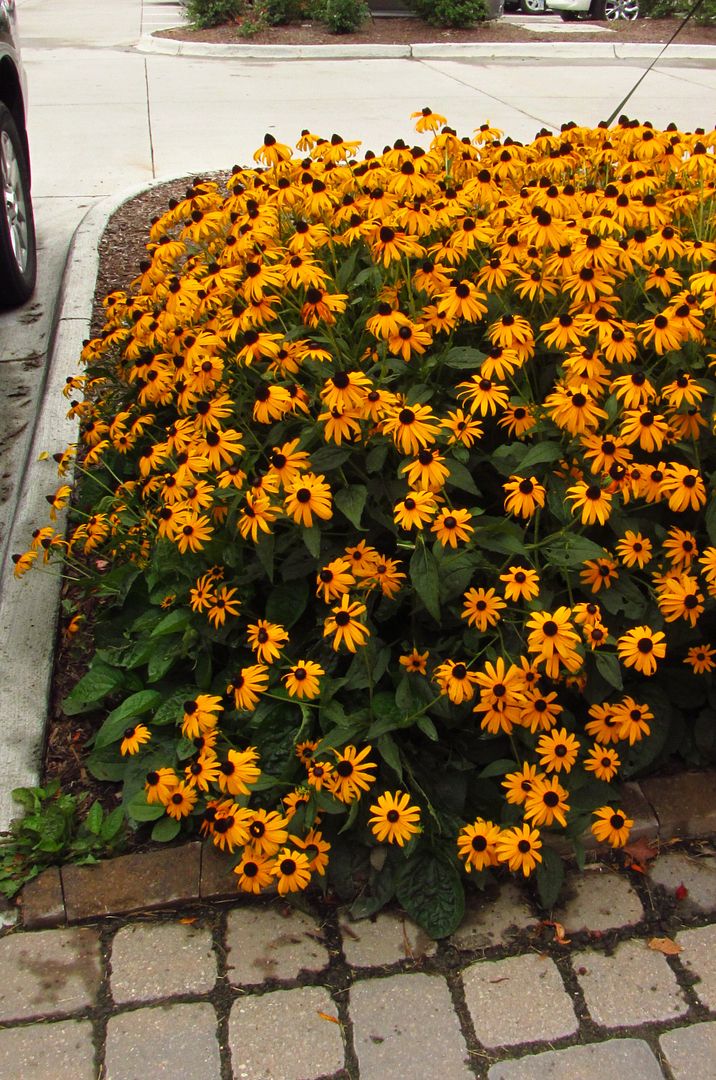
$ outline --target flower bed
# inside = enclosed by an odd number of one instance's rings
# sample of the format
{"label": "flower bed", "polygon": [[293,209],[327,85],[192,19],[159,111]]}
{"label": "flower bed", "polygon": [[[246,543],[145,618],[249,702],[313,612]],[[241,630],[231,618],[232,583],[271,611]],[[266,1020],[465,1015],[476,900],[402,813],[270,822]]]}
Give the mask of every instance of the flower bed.
{"label": "flower bed", "polygon": [[[93,777],[121,783],[129,822],[151,822],[155,841],[199,831],[234,859],[239,889],[288,893],[328,881],[364,915],[395,896],[431,934],[449,934],[461,917],[465,874],[480,884],[495,865],[536,879],[544,903],[553,901],[561,881],[560,843],[566,835],[581,861],[584,829],[615,848],[627,842],[630,823],[609,786],[676,751],[689,761],[714,757],[713,648],[705,637],[716,590],[716,520],[707,484],[714,467],[711,364],[716,300],[713,132],[692,135],[623,121],[613,130],[566,127],[522,147],[485,125],[463,140],[428,109],[417,115],[428,149],[397,142],[380,156],[357,157],[358,143],[302,132],[297,154],[267,135],[251,169],[236,169],[226,188],[200,180],[150,228],[147,260],[131,286],[106,298],[106,328],[83,349],[86,373],[68,381],[67,394],[83,432],[58,465],[81,476],[67,538],[54,522],[37,530],[15,571],[58,557],[95,600],[95,659],[64,704],[68,714],[111,705],[86,762]],[[51,498],[53,516],[71,496],[66,481]]]}

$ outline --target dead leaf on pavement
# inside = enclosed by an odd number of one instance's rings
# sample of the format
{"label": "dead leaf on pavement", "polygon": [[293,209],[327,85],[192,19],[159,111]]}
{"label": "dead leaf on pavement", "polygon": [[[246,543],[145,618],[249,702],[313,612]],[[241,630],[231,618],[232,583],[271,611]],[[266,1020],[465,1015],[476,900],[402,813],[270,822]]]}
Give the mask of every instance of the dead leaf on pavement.
{"label": "dead leaf on pavement", "polygon": [[648,941],[648,947],[653,950],[668,956],[678,955],[682,951],[682,947],[670,938],[666,937],[654,937]]}
{"label": "dead leaf on pavement", "polygon": [[629,868],[643,873],[647,871],[649,863],[658,857],[658,848],[653,846],[647,839],[643,838],[633,842],[632,844],[627,845],[622,849],[630,861]]}
{"label": "dead leaf on pavement", "polygon": [[333,1023],[342,1026],[341,1021],[335,1016],[317,1010],[317,1015],[322,1019]]}
{"label": "dead leaf on pavement", "polygon": [[571,939],[566,936],[566,932],[564,926],[560,922],[552,921],[543,921],[543,925],[554,928],[556,944],[567,945],[571,943]]}

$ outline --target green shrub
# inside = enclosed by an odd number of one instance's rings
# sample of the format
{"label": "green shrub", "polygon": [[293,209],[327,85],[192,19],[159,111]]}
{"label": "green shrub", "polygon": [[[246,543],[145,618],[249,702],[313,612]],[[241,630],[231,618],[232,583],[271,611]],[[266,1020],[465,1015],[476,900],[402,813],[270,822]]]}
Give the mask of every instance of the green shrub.
{"label": "green shrub", "polygon": [[335,34],[345,34],[357,31],[369,15],[369,10],[364,0],[323,0],[314,10],[315,17]]}
{"label": "green shrub", "polygon": [[418,16],[431,24],[443,27],[464,28],[486,20],[488,16],[487,6],[483,0],[411,0],[411,6]]}
{"label": "green shrub", "polygon": [[244,0],[182,0],[188,18],[193,27],[200,29],[208,28],[232,21],[243,14],[245,8]]}
{"label": "green shrub", "polygon": [[307,4],[297,0],[262,0],[256,7],[268,25],[274,26],[279,25],[284,25],[297,21],[308,16]]}

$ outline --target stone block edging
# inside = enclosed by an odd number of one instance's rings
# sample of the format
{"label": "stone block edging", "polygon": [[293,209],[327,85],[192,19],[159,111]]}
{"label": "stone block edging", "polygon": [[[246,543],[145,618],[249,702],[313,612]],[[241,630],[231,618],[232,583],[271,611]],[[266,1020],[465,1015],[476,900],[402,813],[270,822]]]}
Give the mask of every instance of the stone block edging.
{"label": "stone block edging", "polygon": [[[88,866],[69,865],[50,868],[25,886],[19,897],[23,926],[27,929],[78,924],[97,918],[168,909],[204,902],[239,898],[230,860],[216,851],[212,844],[191,841],[179,846],[123,855]],[[623,785],[621,806],[635,821],[632,838],[657,841],[688,840],[716,834],[716,769],[648,779]]]}

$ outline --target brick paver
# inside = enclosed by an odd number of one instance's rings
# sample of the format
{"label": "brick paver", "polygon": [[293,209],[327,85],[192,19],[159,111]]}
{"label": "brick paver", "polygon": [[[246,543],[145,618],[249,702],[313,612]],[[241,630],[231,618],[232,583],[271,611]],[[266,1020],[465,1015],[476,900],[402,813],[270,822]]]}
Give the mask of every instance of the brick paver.
{"label": "brick paver", "polygon": [[436,944],[426,934],[407,917],[391,912],[378,914],[375,920],[363,920],[353,923],[346,917],[339,920],[343,938],[343,950],[347,962],[354,967],[373,967],[435,954]]}
{"label": "brick paver", "polygon": [[211,990],[216,983],[217,969],[210,931],[179,922],[135,923],[120,929],[115,936],[112,945],[110,990],[115,1003],[138,1002],[186,994],[200,995]]}
{"label": "brick paver", "polygon": [[324,987],[302,987],[294,989],[277,991],[257,997],[241,997],[234,1003],[229,1020],[229,1039],[234,1077],[238,1080],[305,1080],[337,1072],[344,1066],[344,1045],[336,1005]]}
{"label": "brick paver", "polygon": [[207,1003],[162,1005],[130,1011],[110,1018],[107,1025],[105,1080],[175,1080],[180,1077],[202,1080],[220,1080],[220,1054],[216,1036],[217,1018],[214,1008]]}
{"label": "brick paver", "polygon": [[485,949],[503,945],[520,932],[534,926],[537,920],[531,911],[526,899],[524,891],[511,882],[503,882],[495,895],[483,895],[471,898],[467,905],[465,916],[460,926],[450,939],[451,943],[461,950]]}
{"label": "brick paver", "polygon": [[695,857],[683,852],[669,852],[660,856],[653,865],[650,876],[652,882],[663,887],[670,895],[675,895],[677,890],[686,889],[686,895],[679,900],[679,911],[689,911],[710,912],[716,910],[716,856]]}
{"label": "brick paver", "polygon": [[697,978],[693,988],[701,1002],[712,1011],[716,1011],[716,925],[710,925],[681,932],[675,939],[683,950],[679,958],[687,971]]}
{"label": "brick paver", "polygon": [[[541,1080],[714,1080],[716,1053],[716,922],[705,877],[713,872],[712,849],[707,844],[665,854],[655,864],[648,900],[627,874],[595,868],[569,879],[565,900],[553,913],[574,939],[561,947],[520,884],[508,880],[480,895],[470,893],[464,924],[446,942],[434,943],[401,912],[391,908],[366,921],[351,922],[346,912],[329,905],[311,915],[276,897],[258,903],[241,898],[231,905],[195,905],[190,911],[96,919],[90,926],[32,930],[10,927],[0,931],[0,1076],[29,1080],[159,1080],[181,1076],[193,1080],[385,1080]],[[647,947],[650,936],[673,937],[683,950],[671,960]],[[676,877],[690,896],[673,899]],[[576,934],[594,932],[589,949]],[[131,885],[117,883],[128,897]]]}
{"label": "brick paver", "polygon": [[21,1080],[88,1080],[96,1080],[95,1054],[92,1024],[85,1020],[69,1020],[0,1030],[0,1077]]}
{"label": "brick paver", "polygon": [[488,1080],[624,1080],[629,1077],[633,1080],[663,1080],[663,1074],[653,1053],[644,1041],[626,1038],[582,1046],[575,1046],[556,1051],[549,1051],[517,1060],[498,1063],[488,1070]]}
{"label": "brick paver", "polygon": [[232,909],[227,919],[227,966],[229,979],[232,985],[255,985],[270,979],[288,980],[296,978],[301,971],[318,972],[328,964],[330,958],[322,937],[321,925],[317,920],[299,911],[274,905],[247,906]]}
{"label": "brick paver", "polygon": [[353,1023],[353,1038],[362,1080],[385,1080],[389,1078],[408,1077],[412,1080],[434,1080],[439,1071],[442,1080],[468,1080],[473,1075],[466,1063],[467,1051],[445,978],[438,976],[416,973],[362,981],[354,985],[350,992],[350,1012]]}
{"label": "brick paver", "polygon": [[99,989],[100,977],[100,961],[99,938],[96,931],[89,929],[56,929],[23,934],[13,934],[0,940],[0,1021],[6,1022],[35,1017],[68,1014],[94,1004]]}
{"label": "brick paver", "polygon": [[716,1074],[716,1022],[698,1024],[688,1027],[676,1029],[661,1036],[659,1042],[675,1080],[712,1080]]}
{"label": "brick paver", "polygon": [[561,921],[569,934],[585,930],[602,931],[635,925],[643,919],[643,908],[638,896],[626,877],[602,868],[588,868],[582,875],[572,874],[567,881],[567,899],[558,909],[555,917]]}
{"label": "brick paver", "polygon": [[479,961],[469,966],[463,973],[466,1004],[471,1015],[477,1038],[484,1046],[492,1047],[558,1039],[575,1033],[578,1025],[572,1005],[556,966],[548,957],[529,954],[495,961]]}
{"label": "brick paver", "polygon": [[684,1014],[688,1007],[683,993],[665,957],[647,947],[646,941],[637,939],[620,943],[611,956],[591,951],[574,954],[572,959],[591,1018],[600,1026],[615,1028],[674,1018]]}

